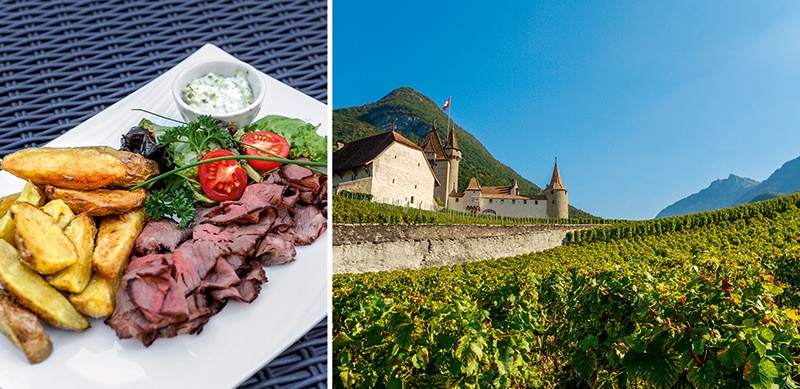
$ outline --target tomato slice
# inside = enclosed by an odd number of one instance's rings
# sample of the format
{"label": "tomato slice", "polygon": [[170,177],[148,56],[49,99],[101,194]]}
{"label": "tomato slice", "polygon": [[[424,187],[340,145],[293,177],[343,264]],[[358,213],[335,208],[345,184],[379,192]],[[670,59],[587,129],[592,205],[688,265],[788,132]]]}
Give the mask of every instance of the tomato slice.
{"label": "tomato slice", "polygon": [[[240,141],[248,144],[253,145],[261,149],[273,152],[283,158],[287,158],[290,151],[290,146],[285,138],[275,133],[265,131],[263,132],[259,131],[245,134]],[[281,162],[251,160],[247,161],[256,171],[269,171],[281,165]],[[268,154],[255,149],[245,146],[244,153],[248,155],[270,157],[275,157],[275,155]]]}
{"label": "tomato slice", "polygon": [[[199,165],[199,179],[202,190],[211,199],[217,201],[226,201],[239,199],[242,195],[247,185],[247,175],[244,169],[238,164],[237,160],[226,160],[224,161],[212,162]],[[218,149],[208,153],[201,159],[205,160],[213,158],[235,155],[231,152],[223,149]]]}

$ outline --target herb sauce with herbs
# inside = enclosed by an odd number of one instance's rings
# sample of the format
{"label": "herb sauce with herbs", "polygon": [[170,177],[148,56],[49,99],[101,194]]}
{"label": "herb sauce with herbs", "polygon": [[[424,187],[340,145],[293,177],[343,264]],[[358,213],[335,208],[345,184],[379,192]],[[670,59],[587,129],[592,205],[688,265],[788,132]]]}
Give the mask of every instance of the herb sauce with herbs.
{"label": "herb sauce with herbs", "polygon": [[183,91],[182,98],[188,105],[208,114],[225,114],[243,109],[253,102],[253,92],[247,80],[247,72],[238,70],[234,76],[228,77],[214,73],[209,73],[190,82]]}

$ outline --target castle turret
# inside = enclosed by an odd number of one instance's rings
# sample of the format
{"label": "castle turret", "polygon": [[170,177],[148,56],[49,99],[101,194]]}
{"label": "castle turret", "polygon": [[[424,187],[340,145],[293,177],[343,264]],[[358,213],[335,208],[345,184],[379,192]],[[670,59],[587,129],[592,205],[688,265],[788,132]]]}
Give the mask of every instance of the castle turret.
{"label": "castle turret", "polygon": [[568,192],[562,181],[558,165],[556,161],[550,183],[543,192],[547,200],[547,215],[551,218],[569,218],[568,199]]}
{"label": "castle turret", "polygon": [[444,148],[445,155],[449,162],[448,181],[447,195],[458,192],[458,186],[459,164],[462,157],[461,149],[459,149],[457,140],[454,129],[451,128],[447,138],[447,142]]}

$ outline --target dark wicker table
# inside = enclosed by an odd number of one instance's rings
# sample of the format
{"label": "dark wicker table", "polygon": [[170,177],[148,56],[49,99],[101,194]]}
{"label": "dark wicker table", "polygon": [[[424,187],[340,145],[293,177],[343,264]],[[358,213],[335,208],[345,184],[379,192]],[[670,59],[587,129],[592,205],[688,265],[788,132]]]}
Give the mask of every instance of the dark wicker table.
{"label": "dark wicker table", "polygon": [[[4,123],[0,129],[0,157],[24,147],[43,145],[129,94],[172,67],[206,43],[212,43],[269,75],[322,102],[327,103],[327,1],[270,1],[248,0],[210,1],[0,1],[0,116]],[[290,348],[242,384],[242,388],[325,388],[327,377],[327,325],[324,319]]]}

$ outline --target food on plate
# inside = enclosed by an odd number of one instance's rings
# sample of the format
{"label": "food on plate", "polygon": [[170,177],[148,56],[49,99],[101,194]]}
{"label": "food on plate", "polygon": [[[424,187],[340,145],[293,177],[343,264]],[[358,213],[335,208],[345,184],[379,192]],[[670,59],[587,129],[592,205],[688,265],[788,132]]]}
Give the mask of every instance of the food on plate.
{"label": "food on plate", "polygon": [[51,276],[46,277],[47,281],[56,288],[63,291],[74,293],[78,293],[84,290],[92,276],[92,260],[95,243],[95,236],[97,231],[94,219],[87,214],[81,214],[72,220],[64,229],[64,233],[74,245],[78,258],[75,264]]}
{"label": "food on plate", "polygon": [[100,146],[92,147],[56,148],[31,148],[20,150],[5,157],[0,164],[0,169],[5,170],[16,176],[40,185],[50,185],[62,188],[85,190],[99,189],[104,187],[129,188],[158,174],[158,164],[135,153],[116,150],[110,147]]}
{"label": "food on plate", "polygon": [[16,193],[0,197],[0,217],[4,216],[19,197],[21,193]]}
{"label": "food on plate", "polygon": [[116,297],[114,312],[106,321],[121,338],[136,338],[149,347],[157,338],[199,333],[205,324],[231,300],[250,303],[255,300],[267,278],[262,266],[283,264],[294,260],[297,245],[311,244],[327,227],[325,212],[327,201],[327,176],[295,165],[286,165],[269,174],[263,182],[249,184],[239,200],[225,201],[214,207],[200,209],[193,227],[180,228],[176,222],[150,221],[137,239],[134,256],[124,273]]}
{"label": "food on plate", "polygon": [[109,279],[103,277],[95,272],[87,286],[79,293],[69,295],[68,298],[78,311],[85,315],[95,318],[100,318],[110,316],[114,309],[115,297],[120,281],[120,277]]}
{"label": "food on plate", "polygon": [[22,350],[31,364],[36,364],[46,359],[52,353],[52,343],[39,320],[35,315],[28,310],[14,302],[11,296],[5,291],[0,288],[0,333],[2,333],[18,348]]}
{"label": "food on plate", "polygon": [[47,202],[42,208],[42,210],[53,218],[62,230],[75,218],[75,214],[65,202],[59,199],[55,199]]}
{"label": "food on plate", "polygon": [[80,331],[89,329],[89,323],[62,294],[51,286],[38,274],[23,264],[20,260],[20,255],[16,248],[4,241],[0,241],[0,282],[3,286],[14,298],[20,304],[33,312],[47,323],[55,327]]}
{"label": "food on plate", "polygon": [[11,207],[10,212],[14,221],[16,246],[20,253],[23,263],[40,274],[50,275],[60,271],[72,265],[79,259],[75,247],[57,223],[55,219],[36,206],[26,202],[19,202]]}
{"label": "food on plate", "polygon": [[[44,195],[42,191],[32,183],[28,181],[15,202],[27,202],[37,206],[44,204]],[[9,213],[7,213],[0,218],[0,238],[1,238],[9,243],[14,244],[15,232],[13,219]]]}
{"label": "food on plate", "polygon": [[[198,172],[199,182],[204,193],[213,200],[218,201],[236,200],[241,196],[247,186],[248,178],[247,174],[236,160],[225,160],[207,163],[199,165]],[[235,155],[231,152],[223,149],[218,149],[210,152],[205,155],[201,160],[231,156]]]}
{"label": "food on plate", "polygon": [[183,90],[181,97],[187,105],[207,114],[226,114],[242,110],[254,102],[253,91],[247,79],[247,72],[239,69],[234,75],[229,77],[212,72],[189,82]]}
{"label": "food on plate", "polygon": [[94,270],[105,278],[110,279],[118,277],[128,263],[131,252],[137,237],[143,228],[145,216],[143,208],[139,208],[126,213],[107,216],[102,219],[99,224],[92,260]]}
{"label": "food on plate", "polygon": [[71,209],[76,213],[86,213],[92,216],[105,216],[113,214],[124,213],[143,206],[146,199],[146,191],[143,189],[129,190],[125,189],[99,189],[87,191],[61,188],[46,185],[45,190],[48,198],[62,200]]}
{"label": "food on plate", "polygon": [[[267,157],[274,157],[287,158],[290,152],[290,148],[289,144],[285,138],[275,133],[267,131],[255,131],[243,135],[241,141],[245,147],[244,151],[246,155],[251,155]],[[249,160],[248,162],[256,171],[269,171],[276,168],[281,165],[281,162],[275,161]]]}
{"label": "food on plate", "polygon": [[327,153],[328,149],[326,137],[318,135],[317,131],[319,126],[308,123],[300,119],[286,117],[278,115],[267,115],[245,128],[245,132],[260,131],[267,131],[275,133],[286,139],[291,148],[289,156],[290,159],[307,158],[313,161],[327,161]]}

